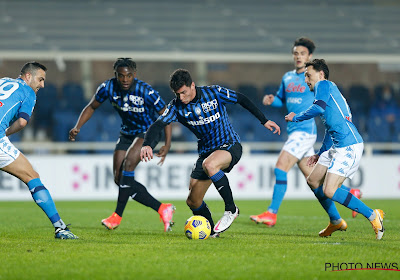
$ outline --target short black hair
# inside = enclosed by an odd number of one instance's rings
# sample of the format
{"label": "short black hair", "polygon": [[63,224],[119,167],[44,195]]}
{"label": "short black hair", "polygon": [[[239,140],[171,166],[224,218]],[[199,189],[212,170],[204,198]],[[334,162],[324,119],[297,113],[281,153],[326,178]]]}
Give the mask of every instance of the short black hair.
{"label": "short black hair", "polygon": [[307,48],[309,52],[309,54],[312,54],[314,51],[316,47],[313,41],[310,39],[306,37],[300,37],[295,40],[292,48],[292,52],[293,52],[293,48],[297,46],[302,46]]}
{"label": "short black hair", "polygon": [[329,79],[329,69],[324,59],[313,59],[311,62],[307,62],[305,65],[306,68],[310,66],[313,66],[314,70],[318,71],[316,72],[323,71],[324,73],[324,77],[325,79]]}
{"label": "short black hair", "polygon": [[170,79],[170,88],[175,92],[181,88],[183,86],[191,86],[192,82],[192,79],[190,74],[188,70],[184,69],[177,69],[171,74]]}
{"label": "short black hair", "polygon": [[28,62],[22,66],[20,75],[25,75],[26,73],[30,73],[34,75],[38,69],[42,69],[43,71],[47,71],[47,68],[42,64],[35,61],[30,61],[32,62]]}
{"label": "short black hair", "polygon": [[131,59],[133,58],[118,58],[115,62],[113,67],[115,72],[120,67],[127,67],[133,70],[133,72],[136,72],[137,68],[136,67],[136,62]]}

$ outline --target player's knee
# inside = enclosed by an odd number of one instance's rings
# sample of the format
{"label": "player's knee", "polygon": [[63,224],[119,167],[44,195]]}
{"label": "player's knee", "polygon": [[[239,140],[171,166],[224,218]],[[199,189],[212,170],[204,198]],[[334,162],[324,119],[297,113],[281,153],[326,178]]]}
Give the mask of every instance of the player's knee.
{"label": "player's knee", "polygon": [[331,188],[324,188],[323,191],[326,197],[331,198],[332,198],[336,190]]}
{"label": "player's knee", "polygon": [[188,197],[186,200],[186,204],[188,205],[190,209],[196,209],[201,206],[202,202],[202,200],[195,199],[191,197]]}
{"label": "player's knee", "polygon": [[194,205],[194,201],[189,197],[186,199],[186,203],[189,207],[189,208],[193,209]]}
{"label": "player's knee", "polygon": [[314,189],[318,188],[320,184],[318,183],[320,182],[318,182],[311,177],[309,175],[307,178],[307,184],[313,189]]}
{"label": "player's knee", "polygon": [[216,166],[211,160],[207,159],[205,159],[202,164],[202,169],[203,167],[204,173],[205,171],[207,175],[210,174],[216,173],[213,171],[218,168]]}

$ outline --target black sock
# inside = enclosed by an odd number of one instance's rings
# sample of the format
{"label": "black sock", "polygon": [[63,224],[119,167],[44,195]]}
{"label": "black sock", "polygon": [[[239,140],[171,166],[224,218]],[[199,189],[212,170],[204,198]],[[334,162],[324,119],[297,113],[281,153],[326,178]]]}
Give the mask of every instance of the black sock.
{"label": "black sock", "polygon": [[193,215],[197,215],[205,217],[210,223],[211,227],[211,234],[214,234],[214,224],[211,213],[206,203],[203,201],[200,207],[196,209],[191,209],[193,214]]}
{"label": "black sock", "polygon": [[122,175],[120,183],[121,186],[127,185],[132,188],[131,189],[132,191],[130,196],[136,201],[144,205],[153,209],[158,212],[158,210],[161,205],[161,203],[152,196],[151,195],[144,186],[135,180],[134,177],[130,176],[126,176]]}
{"label": "black sock", "polygon": [[116,209],[115,212],[117,214],[121,217],[122,217],[122,215],[126,206],[127,202],[129,198],[133,193],[133,188],[127,185],[123,185],[124,187],[119,186],[119,191]]}
{"label": "black sock", "polygon": [[231,211],[233,214],[236,210],[236,207],[233,198],[231,189],[229,183],[228,179],[224,172],[220,170],[220,171],[215,174],[209,178],[213,181],[213,182],[217,190],[223,199],[225,203],[225,211]]}

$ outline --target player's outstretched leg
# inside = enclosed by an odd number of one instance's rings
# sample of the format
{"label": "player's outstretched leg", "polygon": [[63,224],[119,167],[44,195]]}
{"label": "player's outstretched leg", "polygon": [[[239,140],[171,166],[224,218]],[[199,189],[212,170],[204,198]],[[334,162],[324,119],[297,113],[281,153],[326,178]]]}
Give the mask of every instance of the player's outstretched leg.
{"label": "player's outstretched leg", "polygon": [[333,200],[354,211],[356,211],[366,217],[371,223],[373,227],[374,231],[376,235],[376,239],[380,240],[382,237],[384,232],[383,223],[384,213],[382,210],[376,209],[374,210],[370,208],[364,203],[355,196],[349,192],[339,187],[332,196],[332,200]]}
{"label": "player's outstretched leg", "polygon": [[[342,186],[340,188],[345,190],[349,192],[359,199],[361,199],[362,195],[362,191],[361,193],[360,189],[353,189],[348,187],[344,185],[340,185]],[[353,210],[352,211],[352,216],[354,219],[357,215],[359,213]]]}
{"label": "player's outstretched leg", "polygon": [[341,218],[333,201],[324,194],[323,190],[323,186],[322,185],[315,189],[312,190],[317,198],[321,205],[327,213],[329,215],[330,221],[329,225],[326,228],[319,232],[319,236],[324,237],[332,236],[330,235],[337,230],[344,231],[347,229],[347,223]]}
{"label": "player's outstretched leg", "polygon": [[[101,222],[103,226],[110,230],[116,229],[120,225],[122,218],[123,213],[127,203],[129,199],[134,193],[134,189],[129,183],[134,179],[135,171],[122,171],[122,175],[120,180],[118,196],[116,209],[114,213],[113,213],[108,217],[102,220]],[[124,176],[128,178],[123,179]]]}
{"label": "player's outstretched leg", "polygon": [[223,232],[229,228],[233,222],[239,215],[239,209],[235,204],[233,198],[232,193],[227,176],[225,174],[221,169],[217,173],[210,177],[216,188],[219,193],[223,199],[225,204],[225,211],[223,217],[215,224],[214,230],[217,234]]}
{"label": "player's outstretched leg", "polygon": [[121,179],[120,180],[119,193],[116,210],[112,215],[107,218],[102,220],[102,224],[109,229],[113,229],[117,228],[120,224],[122,219],[122,215],[126,205],[129,197],[146,206],[151,208],[160,214],[160,218],[164,225],[164,231],[170,231],[173,224],[174,224],[172,219],[175,211],[175,207],[171,204],[163,204],[154,198],[147,190],[143,185],[136,181],[134,176],[136,172],[132,171],[122,171]]}
{"label": "player's outstretched leg", "polygon": [[50,194],[41,181],[39,177],[28,182],[27,185],[31,193],[33,199],[36,203],[45,213],[53,225],[55,229],[55,238],[66,239],[77,239],[78,237],[71,232],[63,221],[60,217]]}

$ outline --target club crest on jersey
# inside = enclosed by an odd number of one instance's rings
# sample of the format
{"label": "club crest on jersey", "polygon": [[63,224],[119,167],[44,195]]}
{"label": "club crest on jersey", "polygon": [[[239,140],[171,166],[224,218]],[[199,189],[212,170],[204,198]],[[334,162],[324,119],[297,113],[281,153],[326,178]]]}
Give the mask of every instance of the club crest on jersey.
{"label": "club crest on jersey", "polygon": [[215,109],[218,107],[218,101],[216,99],[212,99],[214,100],[204,103],[201,104],[201,105],[204,113],[206,113]]}
{"label": "club crest on jersey", "polygon": [[201,115],[201,109],[198,107],[195,108],[195,112],[197,115]]}

